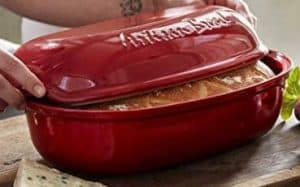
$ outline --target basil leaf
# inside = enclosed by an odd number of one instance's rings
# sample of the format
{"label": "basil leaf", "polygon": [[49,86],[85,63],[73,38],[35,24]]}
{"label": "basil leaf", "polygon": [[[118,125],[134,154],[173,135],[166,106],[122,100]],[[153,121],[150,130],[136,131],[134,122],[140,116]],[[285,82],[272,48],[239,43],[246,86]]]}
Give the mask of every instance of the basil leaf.
{"label": "basil leaf", "polygon": [[300,99],[300,67],[295,67],[291,72],[286,82],[283,99],[283,103],[281,111],[281,116],[284,120],[288,120],[292,115],[294,108]]}
{"label": "basil leaf", "polygon": [[296,68],[292,70],[287,81],[286,87],[286,91],[289,95],[293,95],[299,97],[300,95],[300,67],[296,67]]}
{"label": "basil leaf", "polygon": [[286,121],[287,120],[292,116],[292,111],[293,113],[294,108],[296,105],[298,101],[299,100],[284,98],[283,105],[281,111],[281,115],[282,119]]}

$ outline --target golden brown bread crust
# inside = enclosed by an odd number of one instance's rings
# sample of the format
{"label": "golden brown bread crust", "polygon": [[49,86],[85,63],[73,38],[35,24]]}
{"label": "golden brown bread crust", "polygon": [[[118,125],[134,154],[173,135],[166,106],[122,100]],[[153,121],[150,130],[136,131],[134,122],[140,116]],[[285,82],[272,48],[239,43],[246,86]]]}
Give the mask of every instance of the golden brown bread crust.
{"label": "golden brown bread crust", "polygon": [[116,111],[132,110],[135,109],[148,108],[176,103],[202,99],[208,97],[226,93],[246,87],[259,83],[268,79],[274,76],[274,74],[271,69],[261,62],[257,62],[252,65],[220,75],[205,79],[188,83],[178,86],[172,88],[168,88],[156,91],[138,96],[131,97],[126,99],[122,99],[102,104],[94,105],[87,107],[90,109],[111,110]]}

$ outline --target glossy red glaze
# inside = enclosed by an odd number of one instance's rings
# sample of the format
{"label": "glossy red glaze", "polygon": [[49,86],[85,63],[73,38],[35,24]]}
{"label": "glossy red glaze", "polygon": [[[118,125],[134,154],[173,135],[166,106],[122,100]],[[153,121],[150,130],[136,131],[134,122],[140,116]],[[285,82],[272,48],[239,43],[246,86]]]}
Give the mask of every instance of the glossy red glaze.
{"label": "glossy red glaze", "polygon": [[74,104],[110,99],[121,96],[134,94],[175,84],[201,78],[242,66],[261,58],[266,54],[267,50],[258,39],[249,23],[240,15],[232,10],[219,7],[210,7],[202,9],[195,7],[182,8],[180,16],[169,10],[143,14],[133,18],[131,23],[129,19],[120,19],[71,30],[36,39],[22,46],[15,54],[46,84],[49,99],[61,103],[70,103]]}
{"label": "glossy red glaze", "polygon": [[271,129],[279,114],[282,98],[282,88],[286,77],[291,67],[290,59],[279,53],[271,52],[264,60],[277,74],[274,78],[255,86],[248,87],[231,93],[196,101],[182,103],[156,108],[122,112],[89,110],[77,110],[60,108],[32,101],[28,103],[26,112],[31,135],[34,145],[44,158],[60,168],[65,168],[80,172],[113,174],[135,172],[158,168],[195,159],[240,145],[264,134]]}

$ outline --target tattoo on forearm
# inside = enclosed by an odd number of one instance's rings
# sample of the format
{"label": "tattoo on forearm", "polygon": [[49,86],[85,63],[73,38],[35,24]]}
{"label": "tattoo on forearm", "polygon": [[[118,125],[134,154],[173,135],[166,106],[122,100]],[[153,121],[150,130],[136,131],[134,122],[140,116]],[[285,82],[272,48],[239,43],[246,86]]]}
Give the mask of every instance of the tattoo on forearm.
{"label": "tattoo on forearm", "polygon": [[122,0],[122,3],[121,1],[120,5],[122,9],[122,15],[125,16],[130,16],[135,15],[140,12],[143,8],[142,0]]}

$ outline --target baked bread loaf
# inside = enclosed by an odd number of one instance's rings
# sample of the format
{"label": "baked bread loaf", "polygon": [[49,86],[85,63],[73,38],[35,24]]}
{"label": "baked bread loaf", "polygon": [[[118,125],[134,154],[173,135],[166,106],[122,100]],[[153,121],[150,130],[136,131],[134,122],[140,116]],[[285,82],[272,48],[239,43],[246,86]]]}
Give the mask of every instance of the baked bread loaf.
{"label": "baked bread loaf", "polygon": [[155,91],[145,94],[124,99],[121,99],[101,104],[96,105],[88,106],[88,109],[95,109],[117,111],[122,111],[138,109],[147,108],[184,102],[188,101],[197,100],[226,93],[237,90],[242,88],[251,86],[266,80],[274,76],[273,72],[268,66],[261,62],[257,62],[252,65],[223,74],[201,80],[196,81],[173,87]]}

